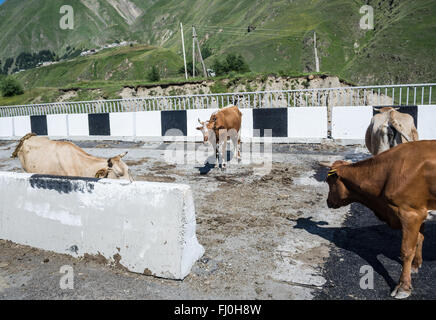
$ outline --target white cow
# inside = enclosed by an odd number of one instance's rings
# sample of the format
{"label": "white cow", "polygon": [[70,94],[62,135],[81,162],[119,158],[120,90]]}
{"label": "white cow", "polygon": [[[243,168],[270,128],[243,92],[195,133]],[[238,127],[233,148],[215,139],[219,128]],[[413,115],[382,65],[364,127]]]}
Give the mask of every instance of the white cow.
{"label": "white cow", "polygon": [[379,113],[373,116],[366,132],[365,141],[367,147],[371,154],[376,155],[385,151],[401,143],[419,140],[417,130],[415,126],[413,117],[408,114],[397,112],[398,108],[385,107],[380,109],[373,108]]}

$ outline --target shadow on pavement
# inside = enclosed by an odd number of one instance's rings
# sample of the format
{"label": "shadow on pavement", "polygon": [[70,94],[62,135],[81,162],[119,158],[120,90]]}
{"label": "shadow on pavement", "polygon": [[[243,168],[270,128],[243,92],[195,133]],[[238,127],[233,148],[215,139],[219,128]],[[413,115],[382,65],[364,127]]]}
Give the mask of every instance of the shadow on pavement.
{"label": "shadow on pavement", "polygon": [[[329,295],[328,287],[322,298],[340,298],[341,289],[344,295],[348,292],[353,292],[355,296],[361,294],[361,298],[387,298],[387,289],[392,290],[397,283],[401,270],[400,248],[401,244],[401,231],[392,229],[377,219],[372,211],[361,205],[355,203],[350,206],[350,214],[347,218],[343,227],[327,227],[328,223],[324,221],[314,221],[310,218],[297,218],[294,228],[303,229],[312,234],[317,235],[329,241],[335,245],[325,266],[325,277],[332,282],[332,296]],[[421,288],[417,291],[422,293],[421,299],[430,294],[434,298],[435,294],[436,272],[434,272],[436,265],[436,221],[426,221],[425,226],[425,237],[423,249],[423,266],[417,276],[412,274],[414,288],[413,295],[417,298],[415,290]],[[370,265],[379,276],[379,283],[371,293],[367,290],[361,290],[359,286],[360,268],[364,265]]]}

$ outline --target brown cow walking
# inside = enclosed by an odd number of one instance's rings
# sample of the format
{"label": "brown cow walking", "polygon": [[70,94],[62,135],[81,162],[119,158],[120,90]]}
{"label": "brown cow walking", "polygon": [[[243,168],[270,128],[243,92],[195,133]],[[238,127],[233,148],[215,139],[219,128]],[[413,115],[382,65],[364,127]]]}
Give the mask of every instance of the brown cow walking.
{"label": "brown cow walking", "polygon": [[436,140],[426,140],[402,144],[371,158],[354,163],[338,160],[328,167],[332,169],[328,172],[327,181],[330,190],[327,201],[328,208],[338,208],[354,202],[358,202],[370,208],[380,220],[384,221],[392,228],[402,230],[401,254],[403,262],[403,266],[399,283],[393,291],[392,296],[399,299],[408,297],[411,293],[411,272],[417,272],[422,263],[422,249],[424,237],[424,222],[427,218],[428,210],[436,210]]}
{"label": "brown cow walking", "polygon": [[[209,120],[205,122],[198,120],[201,125],[202,126],[195,128],[203,133],[203,139],[206,144],[209,141],[213,146],[220,165],[222,162],[222,169],[225,170],[227,161],[227,140],[231,138],[235,151],[234,153],[239,161],[241,160],[240,147],[240,133],[242,117],[242,114],[237,106],[230,105],[215,112],[211,115]],[[224,156],[224,163],[222,161]]]}

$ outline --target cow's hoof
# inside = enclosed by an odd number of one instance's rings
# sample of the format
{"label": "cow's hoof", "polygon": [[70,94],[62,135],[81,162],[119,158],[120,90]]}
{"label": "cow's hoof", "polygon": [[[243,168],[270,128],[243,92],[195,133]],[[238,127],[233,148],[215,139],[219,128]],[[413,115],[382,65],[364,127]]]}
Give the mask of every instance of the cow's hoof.
{"label": "cow's hoof", "polygon": [[411,290],[406,290],[401,287],[401,285],[398,285],[393,291],[390,295],[396,299],[403,299],[408,298],[411,294]]}

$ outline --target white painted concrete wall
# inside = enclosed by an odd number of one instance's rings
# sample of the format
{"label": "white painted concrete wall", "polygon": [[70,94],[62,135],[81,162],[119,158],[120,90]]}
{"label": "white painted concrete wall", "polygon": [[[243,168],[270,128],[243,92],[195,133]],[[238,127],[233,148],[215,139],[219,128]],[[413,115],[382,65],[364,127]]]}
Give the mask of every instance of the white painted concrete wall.
{"label": "white painted concrete wall", "polygon": [[[34,178],[31,174],[24,173],[0,172],[0,238],[50,251],[78,256],[86,254],[103,256],[110,261],[116,260],[118,254],[121,258],[119,263],[131,271],[173,279],[182,279],[189,274],[192,265],[204,254],[204,249],[197,241],[194,203],[190,187],[186,185],[148,182],[132,182],[105,179],[97,181],[80,179],[67,179],[59,177]],[[77,246],[77,253],[70,251],[71,246]]]}
{"label": "white painted concrete wall", "polygon": [[418,115],[417,120],[418,128],[417,128],[420,140],[436,139],[436,105],[419,105],[418,108]]}
{"label": "white painted concrete wall", "polygon": [[69,135],[72,136],[89,136],[89,130],[88,115],[86,114],[70,114],[68,115]]}
{"label": "white painted concrete wall", "polygon": [[64,136],[64,137],[68,136],[67,127],[67,115],[63,114],[59,114],[55,115],[47,115],[47,130],[48,136]]}
{"label": "white painted concrete wall", "polygon": [[241,140],[244,141],[253,137],[253,109],[244,108],[240,108],[241,114],[242,112],[241,135]]}
{"label": "white painted concrete wall", "polygon": [[190,137],[195,137],[199,141],[203,139],[203,136],[201,132],[195,128],[201,125],[198,122],[198,118],[202,121],[206,121],[210,119],[211,114],[219,110],[218,108],[213,108],[215,109],[196,109],[188,110],[186,111],[187,121],[187,136]]}
{"label": "white painted concrete wall", "polygon": [[[165,137],[165,140],[161,135],[161,111],[147,111],[145,112],[110,113],[111,136],[105,137],[89,136],[88,119],[88,114],[52,115],[47,115],[47,123],[48,135],[54,138],[87,139],[93,140],[98,139],[108,140],[113,139],[159,141],[167,140],[172,142],[172,137]],[[276,138],[272,139],[274,143],[304,142],[320,142],[327,137],[327,107],[300,107],[298,108],[288,108],[288,137]],[[332,137],[343,143],[362,143],[365,137],[365,133],[372,117],[372,107],[368,106],[359,107],[353,106],[334,107],[332,115]],[[4,139],[21,137],[31,132],[30,117],[25,116],[10,118],[0,118],[0,138]],[[421,139],[436,139],[436,105],[419,105],[418,110],[418,131]],[[181,141],[202,141],[202,133],[196,129],[199,117],[202,121],[208,120],[211,114],[219,109],[195,109],[186,111],[187,115],[187,137],[176,137]],[[241,135],[244,142],[253,141],[253,110],[241,108],[242,122]]]}
{"label": "white painted concrete wall", "polygon": [[13,125],[12,120],[13,122],[13,117],[3,117],[5,118],[0,118],[0,136],[3,137],[9,137],[13,136]]}
{"label": "white painted concrete wall", "polygon": [[152,137],[161,136],[161,111],[145,111],[143,112],[135,112],[136,136],[141,137],[148,137],[148,136]]}
{"label": "white painted concrete wall", "polygon": [[345,107],[333,107],[332,116],[332,137],[335,139],[365,139],[366,130],[370,123],[371,119],[373,115],[373,110],[371,106],[364,106],[360,107],[352,106],[347,106]]}
{"label": "white painted concrete wall", "polygon": [[288,137],[295,138],[327,138],[327,107],[294,107],[292,108],[288,108]]}
{"label": "white painted concrete wall", "polygon": [[124,136],[134,136],[134,112],[121,112],[119,113],[109,113],[110,129],[111,136],[121,137]]}
{"label": "white painted concrete wall", "polygon": [[21,137],[31,132],[31,129],[30,116],[16,116],[18,117],[14,117],[13,122],[14,120],[14,126],[15,136],[20,137]]}

